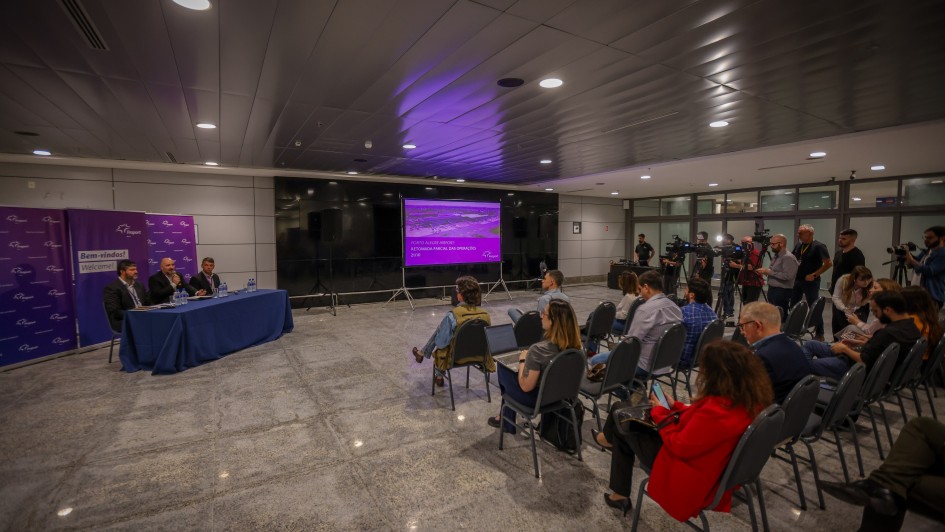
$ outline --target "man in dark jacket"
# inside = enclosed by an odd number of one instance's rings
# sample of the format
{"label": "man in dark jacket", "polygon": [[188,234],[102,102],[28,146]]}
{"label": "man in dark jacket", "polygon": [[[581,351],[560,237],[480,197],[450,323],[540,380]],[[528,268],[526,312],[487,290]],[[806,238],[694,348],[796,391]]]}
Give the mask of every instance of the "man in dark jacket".
{"label": "man in dark jacket", "polygon": [[218,288],[221,282],[219,276],[213,272],[216,263],[212,257],[207,257],[202,260],[201,267],[201,272],[191,277],[189,284],[197,291],[203,290],[205,294],[212,294],[214,289]]}
{"label": "man in dark jacket", "polygon": [[121,331],[125,311],[148,304],[148,297],[142,284],[137,281],[137,267],[135,261],[121,260],[118,264],[118,278],[104,287],[103,292],[104,305],[112,331]]}
{"label": "man in dark jacket", "polygon": [[781,403],[798,381],[811,374],[810,366],[804,353],[798,344],[781,331],[781,313],[777,306],[763,302],[752,302],[742,308],[738,325],[746,339],[764,364],[772,381],[776,403]]}

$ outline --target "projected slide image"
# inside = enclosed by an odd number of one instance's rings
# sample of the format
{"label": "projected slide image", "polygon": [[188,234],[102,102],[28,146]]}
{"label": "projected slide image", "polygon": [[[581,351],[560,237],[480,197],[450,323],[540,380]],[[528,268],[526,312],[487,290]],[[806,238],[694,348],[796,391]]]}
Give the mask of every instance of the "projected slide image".
{"label": "projected slide image", "polygon": [[404,249],[406,266],[432,265],[464,263],[498,262],[500,258],[500,209],[497,203],[423,200],[404,199],[405,224]]}

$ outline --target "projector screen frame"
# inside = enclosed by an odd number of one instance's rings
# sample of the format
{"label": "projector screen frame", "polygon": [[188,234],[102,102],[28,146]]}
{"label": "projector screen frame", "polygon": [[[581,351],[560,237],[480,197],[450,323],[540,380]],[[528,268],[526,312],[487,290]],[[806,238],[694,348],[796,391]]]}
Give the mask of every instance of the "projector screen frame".
{"label": "projector screen frame", "polygon": [[[489,201],[458,199],[453,198],[449,199],[409,198],[401,196],[401,238],[402,264],[403,268],[416,268],[446,266],[461,264],[500,264],[500,278],[501,279],[502,251],[502,207],[500,201]],[[454,262],[444,262],[413,264],[408,264],[407,233],[407,224],[408,220],[407,205],[409,201],[440,203],[447,204],[454,203],[458,205],[465,204],[479,204],[493,206],[498,214],[497,227],[498,231],[497,235],[498,247],[495,260],[479,260],[475,261],[461,260]]]}

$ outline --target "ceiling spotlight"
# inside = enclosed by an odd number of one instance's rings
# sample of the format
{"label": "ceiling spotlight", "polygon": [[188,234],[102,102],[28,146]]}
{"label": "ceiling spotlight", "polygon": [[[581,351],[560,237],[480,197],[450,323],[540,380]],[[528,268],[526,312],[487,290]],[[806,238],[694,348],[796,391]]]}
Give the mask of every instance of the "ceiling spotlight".
{"label": "ceiling spotlight", "polygon": [[641,175],[640,178],[645,180],[650,179],[651,179],[651,176],[649,175]]}
{"label": "ceiling spotlight", "polygon": [[616,191],[609,193],[612,195],[617,195],[620,193]]}
{"label": "ceiling spotlight", "polygon": [[209,0],[173,0],[173,2],[179,5],[188,9],[202,11],[207,10],[211,8],[211,4]]}
{"label": "ceiling spotlight", "polygon": [[715,121],[710,123],[709,126],[713,128],[720,128],[725,127],[730,124],[727,121],[723,120],[718,120],[720,121]]}
{"label": "ceiling spotlight", "polygon": [[514,193],[512,192],[508,193],[507,192],[507,196],[514,196]]}
{"label": "ceiling spotlight", "polygon": [[415,144],[404,144],[402,147],[409,150],[414,149],[417,147]]}
{"label": "ceiling spotlight", "polygon": [[708,186],[711,187],[716,187],[720,185],[717,183],[709,183]]}
{"label": "ceiling spotlight", "polygon": [[349,171],[348,170],[347,175],[358,175],[358,172],[356,171]]}
{"label": "ceiling spotlight", "polygon": [[882,171],[886,169],[887,168],[883,165],[875,165],[871,166],[871,168],[872,171]]}
{"label": "ceiling spotlight", "polygon": [[553,161],[550,159],[543,159],[539,161],[541,162],[539,163],[544,164],[551,164]]}
{"label": "ceiling spotlight", "polygon": [[464,183],[465,181],[465,179],[460,178],[455,180],[457,181],[455,182],[460,183]]}
{"label": "ceiling spotlight", "polygon": [[211,166],[218,166],[218,163],[216,162],[208,161],[204,163],[206,164],[204,165]]}
{"label": "ceiling spotlight", "polygon": [[550,191],[548,192],[555,190],[552,188],[545,188],[545,191]]}
{"label": "ceiling spotlight", "polygon": [[809,155],[810,158],[821,158],[826,156],[826,152],[820,151],[814,151],[816,152],[811,152]]}
{"label": "ceiling spotlight", "polygon": [[215,124],[209,123],[198,123],[197,122],[196,127],[203,129],[215,129],[217,126]]}
{"label": "ceiling spotlight", "polygon": [[433,187],[425,187],[425,190],[431,191],[434,190]]}
{"label": "ceiling spotlight", "polygon": [[51,155],[51,151],[45,150],[37,149],[32,152],[34,155],[43,156],[47,156]]}
{"label": "ceiling spotlight", "polygon": [[562,80],[555,78],[548,78],[540,81],[539,85],[544,88],[554,88],[559,87],[563,84]]}

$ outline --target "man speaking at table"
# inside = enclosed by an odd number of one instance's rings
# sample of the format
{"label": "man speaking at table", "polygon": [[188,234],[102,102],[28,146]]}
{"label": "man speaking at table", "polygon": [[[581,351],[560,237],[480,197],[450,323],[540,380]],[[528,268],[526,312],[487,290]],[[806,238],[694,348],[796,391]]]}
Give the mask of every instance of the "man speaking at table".
{"label": "man speaking at table", "polygon": [[175,292],[181,289],[185,289],[189,296],[202,295],[206,294],[205,290],[197,290],[191,286],[184,283],[180,274],[175,271],[175,266],[176,262],[170,258],[166,257],[161,259],[160,266],[160,271],[156,273],[149,278],[149,290],[153,304],[168,303]]}
{"label": "man speaking at table", "polygon": [[202,290],[207,294],[211,294],[215,288],[219,288],[221,281],[218,275],[213,273],[215,262],[212,257],[207,257],[202,260],[201,267],[201,272],[191,277],[189,285],[196,290]]}
{"label": "man speaking at table", "polygon": [[148,296],[145,292],[143,285],[137,281],[137,267],[135,261],[125,260],[120,260],[117,267],[119,277],[103,288],[103,295],[104,305],[112,331],[121,331],[125,311],[148,304]]}

